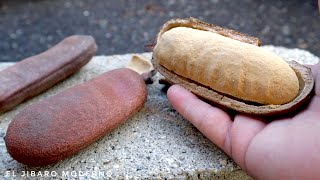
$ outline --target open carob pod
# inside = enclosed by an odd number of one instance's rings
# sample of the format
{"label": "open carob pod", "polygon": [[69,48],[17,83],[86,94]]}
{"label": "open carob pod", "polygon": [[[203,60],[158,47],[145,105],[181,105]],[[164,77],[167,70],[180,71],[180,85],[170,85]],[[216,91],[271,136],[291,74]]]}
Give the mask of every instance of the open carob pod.
{"label": "open carob pod", "polygon": [[144,80],[146,84],[152,84],[153,82],[152,78],[156,73],[156,72],[150,60],[150,59],[145,58],[141,56],[135,54],[133,55],[132,56],[131,61],[127,64],[126,68],[128,68],[136,72],[141,75]]}
{"label": "open carob pod", "polygon": [[205,23],[193,18],[187,19],[173,19],[164,24],[159,33],[157,38],[157,42],[153,50],[152,62],[156,70],[161,74],[172,84],[178,84],[195,94],[217,105],[240,112],[253,115],[264,116],[281,115],[290,112],[295,111],[311,98],[314,85],[314,80],[310,68],[304,66],[294,61],[287,62],[275,54],[259,47],[261,43],[259,39],[231,30],[222,28],[218,26]]}

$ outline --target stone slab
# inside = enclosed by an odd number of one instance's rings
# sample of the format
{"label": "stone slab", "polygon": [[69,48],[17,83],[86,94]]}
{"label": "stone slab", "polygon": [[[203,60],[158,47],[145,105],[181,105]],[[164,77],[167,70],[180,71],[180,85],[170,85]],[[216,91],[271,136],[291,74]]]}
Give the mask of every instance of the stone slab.
{"label": "stone slab", "polygon": [[[83,68],[73,76],[42,94],[18,106],[14,109],[6,113],[0,115],[0,179],[32,179],[36,177],[39,179],[250,179],[233,161],[207,139],[194,127],[187,121],[182,118],[172,107],[168,101],[165,93],[160,90],[164,87],[156,81],[151,85],[148,85],[149,94],[148,99],[143,109],[139,112],[127,122],[84,150],[69,158],[54,165],[40,168],[36,168],[28,167],[13,160],[7,152],[3,138],[5,135],[8,125],[12,119],[20,110],[28,105],[55,94],[62,91],[67,88],[79,83],[84,82],[104,72],[125,66],[131,58],[133,54],[127,54],[123,55],[103,56],[96,56]],[[314,64],[318,62],[319,58],[306,51],[295,49],[288,49],[280,47],[265,46],[265,48],[278,54],[287,60],[295,60],[301,63]],[[0,70],[13,64],[11,63],[0,63]],[[140,54],[147,58],[151,58],[151,53]],[[158,73],[156,78],[161,77]]]}

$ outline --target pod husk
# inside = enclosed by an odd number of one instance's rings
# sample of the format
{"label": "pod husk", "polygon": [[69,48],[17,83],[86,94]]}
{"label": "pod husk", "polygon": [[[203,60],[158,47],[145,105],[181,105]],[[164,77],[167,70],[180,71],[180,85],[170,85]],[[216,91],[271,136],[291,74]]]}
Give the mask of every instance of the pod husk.
{"label": "pod husk", "polygon": [[229,29],[223,28],[219,26],[200,21],[197,19],[190,17],[192,18],[184,19],[173,19],[165,23],[162,27],[157,37],[157,41],[159,40],[163,33],[173,28],[178,27],[187,27],[200,30],[208,31],[222,35],[239,41],[251,44],[258,46],[261,46],[262,42],[257,38],[252,36]]}
{"label": "pod husk", "polygon": [[[208,87],[194,81],[181,76],[171,71],[160,65],[153,56],[152,62],[156,70],[166,78],[169,83],[174,84],[178,84],[197,95],[220,107],[237,111],[242,113],[260,116],[274,116],[283,115],[297,110],[304,104],[310,100],[313,94],[314,82],[311,69],[300,64],[294,61],[287,62],[297,75],[299,82],[299,92],[296,98],[291,102],[281,105],[264,105],[253,102],[245,101],[216,91]],[[169,21],[163,26],[158,35],[158,40],[164,32],[176,27],[188,27],[201,30],[210,31],[236,40],[260,46],[262,42],[258,39],[232,30],[222,28],[218,26],[202,22],[193,18],[188,19],[176,19]]]}

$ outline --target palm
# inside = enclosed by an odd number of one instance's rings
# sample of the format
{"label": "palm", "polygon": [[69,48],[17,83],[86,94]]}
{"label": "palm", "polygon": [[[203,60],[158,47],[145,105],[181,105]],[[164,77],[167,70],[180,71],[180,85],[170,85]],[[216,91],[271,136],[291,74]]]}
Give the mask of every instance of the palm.
{"label": "palm", "polygon": [[[306,175],[312,177],[320,174],[316,167],[320,167],[320,136],[318,135],[320,130],[320,105],[320,88],[316,87],[316,93],[309,105],[306,109],[293,117],[269,120],[242,115],[236,115],[233,119],[227,113],[200,100],[198,98],[179,86],[172,86],[168,92],[168,97],[172,104],[177,110],[181,114],[199,129],[202,133],[234,159],[239,166],[254,177],[261,179],[273,179],[276,177],[304,179]],[[313,71],[316,81],[316,86],[320,83],[320,76],[317,75],[317,67],[313,67]]]}

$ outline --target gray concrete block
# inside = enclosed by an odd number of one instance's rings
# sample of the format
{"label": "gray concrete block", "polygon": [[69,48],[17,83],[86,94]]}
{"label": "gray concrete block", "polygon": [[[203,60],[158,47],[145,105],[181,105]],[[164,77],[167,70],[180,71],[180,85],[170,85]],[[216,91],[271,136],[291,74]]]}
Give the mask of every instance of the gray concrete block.
{"label": "gray concrete block", "polygon": [[[30,104],[62,91],[71,86],[88,80],[104,72],[117,68],[123,67],[128,63],[131,58],[132,54],[124,54],[126,55],[103,56],[95,56],[92,61],[73,76],[42,94],[20,105],[11,111],[0,115],[0,179],[32,179],[37,176],[40,179],[159,179],[250,179],[229,157],[207,139],[194,127],[174,110],[166,98],[166,94],[161,91],[163,86],[156,82],[148,87],[149,94],[148,99],[143,109],[132,117],[129,121],[87,148],[75,155],[54,165],[40,168],[28,167],[13,160],[7,152],[3,138],[5,135],[8,125],[13,117],[23,108]],[[282,56],[287,60],[294,59],[301,63],[313,64],[317,63],[319,59],[308,52],[302,50],[281,48],[270,46],[264,48],[266,48],[277,53]],[[10,66],[10,63],[0,63],[0,69]],[[151,53],[145,53],[141,55],[150,58]],[[160,78],[159,73],[155,78]]]}

